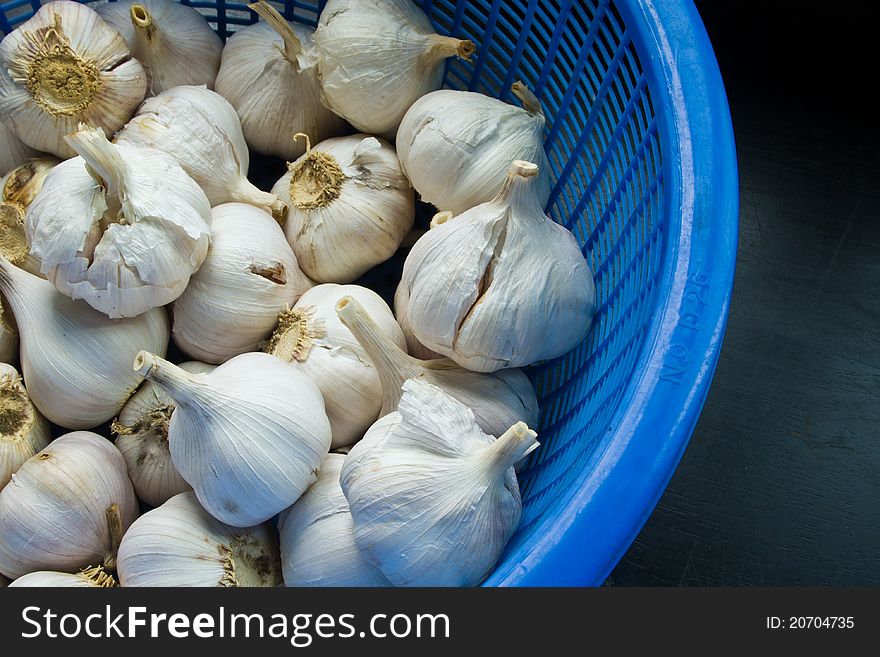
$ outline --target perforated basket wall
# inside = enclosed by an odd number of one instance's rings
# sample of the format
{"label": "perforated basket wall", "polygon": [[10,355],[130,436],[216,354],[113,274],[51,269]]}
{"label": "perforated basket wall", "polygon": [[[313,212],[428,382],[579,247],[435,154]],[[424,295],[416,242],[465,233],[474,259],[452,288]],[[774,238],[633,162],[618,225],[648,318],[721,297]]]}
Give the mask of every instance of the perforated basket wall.
{"label": "perforated basket wall", "polygon": [[[523,522],[488,584],[600,584],[641,526],[665,486],[687,442],[708,388],[723,333],[732,279],[736,237],[736,166],[728,110],[711,47],[690,0],[635,1],[579,0],[422,0],[421,4],[439,32],[473,40],[479,48],[472,62],[450,61],[445,78],[446,87],[478,91],[513,103],[510,84],[521,79],[541,98],[548,119],[545,138],[555,186],[548,205],[548,214],[575,234],[596,278],[599,310],[588,338],[567,356],[529,369],[541,401],[540,448],[521,472]],[[202,10],[223,37],[257,19],[242,3],[183,1]],[[15,0],[2,4],[1,26],[5,33],[31,15],[40,3]],[[286,18],[315,26],[319,8],[314,2],[287,2],[282,5]]]}

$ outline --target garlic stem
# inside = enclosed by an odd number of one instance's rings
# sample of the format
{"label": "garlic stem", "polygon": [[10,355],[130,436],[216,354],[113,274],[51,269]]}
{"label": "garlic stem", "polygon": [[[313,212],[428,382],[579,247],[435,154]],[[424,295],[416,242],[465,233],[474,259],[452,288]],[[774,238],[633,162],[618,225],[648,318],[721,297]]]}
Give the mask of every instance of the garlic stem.
{"label": "garlic stem", "polygon": [[543,109],[540,101],[534,93],[521,81],[516,81],[511,87],[511,91],[523,104],[523,108],[532,115],[537,115],[544,116]]}
{"label": "garlic stem", "polygon": [[424,368],[419,360],[410,356],[400,349],[387,334],[383,332],[358,301],[351,296],[345,296],[336,304],[337,316],[349,330],[364,350],[378,373],[383,393],[383,406],[379,417],[397,409],[402,394],[401,387],[406,380],[419,376]]}
{"label": "garlic stem", "polygon": [[287,20],[272,6],[264,0],[260,0],[247,6],[261,17],[282,37],[284,44],[284,53],[286,58],[299,70],[299,66],[296,57],[302,50],[302,46],[300,41],[294,33]]}
{"label": "garlic stem", "polygon": [[84,159],[89,173],[109,194],[120,198],[126,176],[127,168],[124,160],[118,151],[107,138],[103,131],[89,128],[81,124],[79,130],[65,137],[65,141],[76,153]]}
{"label": "garlic stem", "polygon": [[433,229],[445,223],[453,218],[453,213],[450,211],[443,211],[435,214],[430,223],[428,228]]}
{"label": "garlic stem", "polygon": [[452,56],[457,56],[469,62],[471,57],[476,52],[476,46],[471,40],[463,40],[452,37],[433,34],[427,37],[429,41],[430,45],[426,55],[431,63],[442,60]]}
{"label": "garlic stem", "polygon": [[140,351],[134,360],[133,369],[138,372],[148,380],[153,381],[161,385],[177,404],[183,404],[192,399],[196,393],[196,387],[191,374],[174,364],[155,354],[145,351]]}
{"label": "garlic stem", "polygon": [[533,178],[537,179],[539,169],[536,164],[522,160],[515,160],[510,165],[507,176],[501,188],[493,201],[495,203],[502,203],[506,205],[512,205],[519,200],[527,203],[538,204],[539,208],[537,212],[526,212],[526,216],[543,216],[537,196],[529,188]]}
{"label": "garlic stem", "polygon": [[118,504],[114,502],[105,511],[108,526],[109,538],[109,542],[108,551],[104,559],[104,567],[110,569],[114,569],[116,565],[117,553],[124,533],[121,515]]}
{"label": "garlic stem", "polygon": [[144,5],[137,4],[133,4],[130,9],[131,20],[138,34],[143,36],[147,40],[151,40],[156,30],[152,17]]}
{"label": "garlic stem", "polygon": [[[230,202],[240,202],[269,210],[274,213],[274,209],[279,206],[279,201],[276,195],[271,193],[262,191],[245,178],[241,178],[238,182],[237,186],[229,191],[230,197]],[[285,205],[281,202],[281,206]]]}
{"label": "garlic stem", "polygon": [[517,422],[487,448],[486,455],[491,466],[503,472],[524,458],[539,446],[537,439],[537,433],[529,428],[524,422]]}

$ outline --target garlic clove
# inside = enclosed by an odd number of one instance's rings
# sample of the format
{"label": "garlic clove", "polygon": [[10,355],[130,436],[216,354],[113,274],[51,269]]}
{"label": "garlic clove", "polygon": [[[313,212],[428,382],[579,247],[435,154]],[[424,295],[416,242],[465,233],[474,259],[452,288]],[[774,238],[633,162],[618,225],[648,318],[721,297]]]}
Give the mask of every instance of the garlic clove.
{"label": "garlic clove", "polygon": [[[146,380],[143,385],[130,397],[110,427],[116,435],[115,444],[125,460],[129,476],[138,498],[153,507],[157,507],[172,497],[191,488],[177,471],[172,462],[168,439],[168,426],[174,410],[174,401],[159,387]],[[196,361],[179,363],[180,368],[193,374],[208,373],[216,366]]]}
{"label": "garlic clove", "polygon": [[27,146],[64,158],[74,157],[74,151],[63,139],[81,123],[112,135],[130,118],[145,95],[147,82],[143,67],[131,54],[123,38],[92,9],[76,2],[61,0],[43,5],[31,18],[5,37],[0,44],[0,118]]}
{"label": "garlic clove", "polygon": [[480,205],[427,232],[411,250],[404,265],[398,297],[407,301],[405,311],[413,334],[425,346],[452,359],[463,368],[484,372],[523,366],[560,356],[574,348],[588,333],[596,307],[596,290],[591,271],[574,236],[544,214],[533,186],[539,171],[534,163],[515,161],[510,167],[506,183],[494,200]]}
{"label": "garlic clove", "polygon": [[115,567],[117,549],[125,531],[138,515],[138,506],[120,454],[107,439],[90,432],[74,432],[62,436],[24,463],[0,493],[0,572],[13,578],[38,570],[72,571],[97,563],[111,569]]}
{"label": "garlic clove", "polygon": [[527,160],[538,164],[539,174],[533,186],[542,206],[548,201],[552,188],[549,165],[543,146],[544,115],[539,101],[525,85],[517,81],[511,91],[524,103],[522,108],[479,93],[453,90],[438,90],[423,96],[410,107],[400,124],[396,142],[402,167],[423,200],[458,215],[482,203],[492,201],[504,185],[509,164],[514,160]]}
{"label": "garlic clove", "polygon": [[41,189],[47,175],[59,162],[56,158],[48,157],[31,158],[10,170],[0,181],[0,189],[3,201],[15,203],[27,209]]}
{"label": "garlic clove", "polygon": [[442,358],[442,355],[426,347],[415,337],[410,324],[408,314],[408,308],[409,298],[407,290],[404,286],[398,285],[394,298],[394,304],[395,314],[398,323],[402,330],[406,340],[408,353],[414,357],[424,360],[428,360]]}
{"label": "garlic clove", "polygon": [[343,297],[336,306],[338,317],[357,339],[378,372],[383,398],[381,417],[398,409],[404,383],[409,379],[418,379],[436,386],[470,408],[482,430],[491,435],[499,435],[519,420],[534,426],[537,422],[539,410],[538,401],[531,383],[521,370],[505,370],[489,374],[467,371],[448,359],[422,361],[406,354],[399,346],[392,343],[378,328],[371,316],[354,297]]}
{"label": "garlic clove", "polygon": [[136,520],[124,537],[119,549],[118,568],[120,582],[123,587],[193,586],[210,587],[274,587],[283,583],[277,541],[269,523],[247,528],[236,528],[216,520],[201,507],[194,492],[182,492]]}
{"label": "garlic clove", "polygon": [[68,573],[53,571],[35,571],[22,576],[17,579],[8,586],[12,587],[58,587],[113,588],[119,585],[111,573],[107,572],[102,566],[84,568],[76,573]]}
{"label": "garlic clove", "polygon": [[285,584],[290,587],[302,586],[343,587],[386,587],[390,585],[380,571],[367,560],[355,543],[353,524],[348,504],[340,486],[339,477],[345,459],[345,455],[330,453],[324,458],[318,479],[294,505],[279,516],[279,527],[282,565]]}
{"label": "garlic clove", "polygon": [[180,85],[204,85],[212,89],[219,68],[223,44],[219,36],[213,31],[205,18],[195,9],[170,0],[123,0],[96,7],[96,11],[107,23],[121,34],[132,53],[142,64],[147,75],[149,93],[154,95]]}
{"label": "garlic clove", "polygon": [[265,20],[236,31],[226,42],[215,86],[216,90],[234,106],[240,118],[244,135],[250,148],[267,155],[274,155],[292,161],[304,153],[303,145],[289,139],[292,128],[308,134],[318,141],[348,132],[344,121],[322,105],[320,83],[318,79],[312,29],[302,24],[288,22],[267,2],[258,2],[248,6]]}
{"label": "garlic clove", "polygon": [[382,395],[378,374],[361,347],[336,314],[335,305],[342,297],[350,296],[359,300],[377,321],[378,327],[399,350],[405,347],[404,338],[387,304],[373,291],[357,285],[321,284],[306,292],[291,309],[281,313],[278,325],[266,348],[266,352],[293,364],[310,378],[318,387],[322,394],[332,433],[331,450],[352,444],[360,439],[378,415],[382,404]]}
{"label": "garlic clove", "polygon": [[155,355],[142,351],[135,359],[134,370],[160,386],[176,402],[169,426],[169,444],[173,463],[183,478],[191,485],[203,507],[219,521],[238,527],[248,527],[264,522],[295,502],[316,478],[321,461],[329,450],[332,435],[320,391],[308,377],[275,357],[261,353],[249,353],[236,356],[208,374],[191,374]]}
{"label": "garlic clove", "polygon": [[349,283],[393,255],[412,227],[415,214],[414,192],[402,172],[393,147],[383,140],[360,134],[326,140],[312,147],[309,142],[307,153],[291,164],[287,173],[279,179],[271,191],[289,208],[284,231],[304,272],[316,282]]}
{"label": "garlic clove", "polygon": [[13,366],[0,362],[0,490],[4,487],[23,463],[47,446],[52,439],[48,423],[34,406],[29,397],[18,372]]}
{"label": "garlic clove", "polygon": [[361,131],[382,136],[393,142],[399,124],[408,108],[420,97],[441,87],[446,58],[457,56],[468,60],[476,49],[472,42],[436,34],[426,14],[409,0],[329,0],[322,11],[315,35],[315,43],[320,54],[319,67],[323,100],[326,105]]}
{"label": "garlic clove", "polygon": [[351,510],[356,544],[395,586],[472,586],[480,583],[491,571],[518,525],[521,515],[521,499],[513,466],[537,447],[536,434],[520,421],[496,439],[481,432],[471,411],[435,386],[419,380],[406,381],[399,411],[380,419],[348,454],[341,470],[340,483]]}
{"label": "garlic clove", "polygon": [[267,214],[249,205],[230,203],[212,209],[212,242],[205,260],[173,307],[173,335],[176,344],[191,357],[218,364],[242,353],[253,351],[271,334],[279,313],[297,301],[313,284],[300,270],[297,261],[278,224]]}
{"label": "garlic clove", "polygon": [[95,427],[113,418],[143,379],[131,369],[131,360],[140,348],[147,347],[164,354],[168,343],[170,328],[165,309],[157,308],[135,318],[113,321],[81,302],[74,301],[59,293],[49,282],[27,273],[0,257],[0,290],[14,314],[20,338],[20,356],[22,371],[29,395],[37,408],[51,422],[70,429],[86,429]]}

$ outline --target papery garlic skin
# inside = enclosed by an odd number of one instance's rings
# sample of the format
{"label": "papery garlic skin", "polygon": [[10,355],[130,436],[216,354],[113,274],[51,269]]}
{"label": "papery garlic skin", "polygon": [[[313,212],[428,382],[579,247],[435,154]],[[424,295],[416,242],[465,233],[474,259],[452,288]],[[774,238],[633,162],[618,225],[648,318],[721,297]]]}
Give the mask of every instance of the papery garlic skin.
{"label": "papery garlic skin", "polygon": [[313,284],[299,269],[297,261],[278,224],[268,214],[249,205],[230,203],[212,209],[212,242],[206,259],[183,293],[174,303],[172,332],[176,344],[191,357],[215,364],[222,363],[237,355],[255,350],[272,332],[280,312],[297,301]]}
{"label": "papery garlic skin", "polygon": [[144,98],[147,85],[146,75],[140,63],[133,58],[123,38],[92,9],[80,3],[62,0],[43,5],[35,15],[4,38],[0,44],[0,120],[30,147],[63,158],[77,155],[63,137],[77,130],[81,123],[104,131],[111,136],[124,125]]}
{"label": "papery garlic skin", "polygon": [[60,162],[55,158],[46,156],[29,159],[9,171],[0,181],[0,193],[2,193],[2,201],[15,203],[27,209],[41,189],[48,174]]}
{"label": "papery garlic skin", "polygon": [[355,543],[353,523],[348,504],[340,485],[339,476],[346,457],[341,454],[330,453],[325,457],[317,480],[292,507],[279,516],[279,528],[282,564],[285,585],[289,587],[386,587],[391,585],[378,569],[367,560]]}
{"label": "papery garlic skin", "polygon": [[304,132],[318,141],[347,132],[345,122],[322,105],[316,66],[317,55],[313,43],[313,30],[305,25],[287,22],[267,2],[248,5],[266,20],[239,29],[227,40],[214,88],[236,108],[248,146],[265,155],[273,155],[292,161],[304,153],[304,145],[291,139],[294,132]]}
{"label": "papery garlic skin", "polygon": [[269,523],[247,528],[238,528],[223,524],[207,513],[200,505],[194,493],[184,492],[173,497],[159,507],[146,513],[134,523],[125,535],[119,548],[118,567],[120,582],[123,587],[274,587],[283,583],[277,541]]}
{"label": "papery garlic skin", "polygon": [[123,534],[138,515],[138,505],[121,456],[109,440],[91,432],[73,432],[60,437],[21,466],[7,486],[0,490],[0,572],[13,578],[38,570],[74,571],[97,563],[112,569],[115,565],[117,549]]}
{"label": "papery garlic skin", "polygon": [[315,35],[315,43],[320,54],[319,67],[324,103],[359,130],[393,141],[404,114],[418,98],[441,87],[446,59],[453,56],[469,58],[475,50],[473,42],[437,35],[427,16],[411,0],[329,0],[322,11]]}
{"label": "papery garlic skin", "polygon": [[390,343],[401,349],[405,349],[405,340],[387,304],[373,291],[357,285],[322,284],[311,289],[303,295],[293,308],[281,314],[279,324],[266,349],[267,353],[292,363],[312,380],[321,391],[332,432],[331,450],[355,444],[379,415],[382,404],[382,393],[378,373],[353,335],[339,320],[335,308],[338,301],[347,296],[355,298],[366,308]]}
{"label": "papery garlic skin", "polygon": [[284,210],[274,195],[260,190],[248,181],[249,152],[237,113],[227,100],[218,94],[203,87],[191,86],[177,86],[145,101],[136,114],[117,135],[116,142],[160,150],[174,158],[184,170],[204,191],[212,207],[230,202],[242,202],[263,208],[280,216]]}
{"label": "papery garlic skin", "polygon": [[383,140],[361,134],[325,140],[316,145],[290,166],[288,171],[271,190],[289,208],[284,230],[303,271],[317,282],[349,283],[393,255],[412,227],[415,213],[415,200],[413,190],[402,172],[393,147]]}
{"label": "papery garlic skin", "polygon": [[436,387],[418,380],[406,381],[399,411],[381,418],[347,456],[340,475],[341,486],[351,509],[356,544],[395,586],[475,586],[490,573],[518,525],[521,514],[521,500],[513,465],[537,447],[536,433],[520,422],[495,440],[481,431],[470,410]]}
{"label": "papery garlic skin", "polygon": [[523,109],[480,93],[452,90],[439,90],[423,96],[410,107],[400,124],[396,141],[399,157],[404,171],[423,200],[458,215],[482,203],[492,201],[504,185],[510,161],[523,160],[537,163],[539,170],[538,177],[532,184],[542,206],[546,204],[552,189],[549,164],[543,146],[544,115],[539,100],[519,81],[513,87],[513,93],[523,100]]}
{"label": "papery garlic skin", "polygon": [[397,321],[402,330],[406,340],[407,348],[408,353],[412,356],[424,360],[428,360],[442,358],[442,355],[426,347],[415,337],[410,324],[408,314],[408,305],[409,299],[407,291],[404,286],[397,286],[394,298],[394,310]]}
{"label": "papery garlic skin", "polygon": [[213,31],[205,18],[195,9],[171,0],[121,0],[96,7],[95,11],[112,27],[122,35],[132,53],[142,64],[147,76],[149,93],[153,96],[178,85],[204,85],[212,89],[219,68],[223,44],[219,36]]}
{"label": "papery garlic skin", "polygon": [[55,571],[37,571],[26,574],[9,584],[10,588],[15,587],[35,587],[39,588],[54,587],[97,588],[111,588],[119,586],[114,577],[100,566],[92,568],[87,568],[75,573],[67,573]]}
{"label": "papery garlic skin", "polygon": [[519,420],[533,426],[537,424],[539,412],[538,400],[528,377],[519,369],[503,370],[489,374],[473,372],[460,367],[448,359],[422,360],[409,356],[382,333],[370,313],[355,298],[343,297],[336,306],[338,317],[360,344],[376,371],[381,384],[382,404],[379,418],[398,409],[404,383],[409,379],[417,379],[436,386],[473,411],[477,423],[486,434],[498,436]]}
{"label": "papery garlic skin", "polygon": [[484,372],[524,366],[563,355],[575,347],[588,333],[596,307],[596,290],[592,274],[573,234],[544,215],[539,198],[531,186],[538,172],[536,164],[517,161],[512,164],[504,188],[493,201],[478,206],[426,232],[411,249],[403,269],[400,298],[407,299],[406,312],[414,336],[427,347],[446,356],[467,369]]}
{"label": "papery garlic skin", "polygon": [[320,391],[308,377],[275,357],[261,353],[249,353],[234,357],[208,374],[193,375],[152,354],[141,351],[135,360],[134,369],[163,388],[174,400],[176,406],[169,425],[169,442],[173,463],[185,480],[191,485],[203,507],[219,521],[238,527],[249,527],[265,521],[294,503],[316,478],[321,461],[329,450],[331,433]]}
{"label": "papery garlic skin", "polygon": [[110,318],[134,317],[153,308],[170,303],[182,293],[192,275],[204,260],[210,240],[210,206],[205,194],[171,157],[159,151],[125,144],[111,144],[100,130],[84,128],[66,138],[82,156],[59,164],[47,176],[43,188],[28,210],[25,227],[32,254],[40,259],[43,271],[59,291],[74,299],[81,299]]}
{"label": "papery garlic skin", "polygon": [[0,175],[4,175],[14,168],[27,161],[28,159],[38,157],[40,154],[26,145],[0,120]]}
{"label": "papery garlic skin", "polygon": [[9,482],[13,474],[24,462],[47,446],[52,438],[48,423],[31,402],[17,369],[4,362],[0,362],[0,490]]}
{"label": "papery garlic skin", "polygon": [[9,363],[17,362],[19,353],[19,344],[18,333],[14,323],[14,319],[0,294],[0,362]]}
{"label": "papery garlic skin", "polygon": [[[110,429],[118,435],[114,442],[126,462],[127,470],[136,494],[142,500],[155,508],[179,493],[192,489],[180,475],[172,463],[168,439],[168,425],[174,410],[174,401],[160,387],[149,381],[145,382],[126,402]],[[211,372],[216,366],[196,361],[179,363],[180,368],[188,372],[198,374]]]}
{"label": "papery garlic skin", "polygon": [[95,427],[112,419],[141,382],[143,378],[131,369],[131,361],[141,348],[147,347],[164,354],[168,344],[170,329],[166,311],[159,307],[132,319],[111,320],[82,302],[74,301],[58,292],[49,282],[31,275],[0,257],[0,289],[15,317],[20,338],[20,356],[22,373],[31,399],[43,415],[52,422],[69,429],[86,429]]}

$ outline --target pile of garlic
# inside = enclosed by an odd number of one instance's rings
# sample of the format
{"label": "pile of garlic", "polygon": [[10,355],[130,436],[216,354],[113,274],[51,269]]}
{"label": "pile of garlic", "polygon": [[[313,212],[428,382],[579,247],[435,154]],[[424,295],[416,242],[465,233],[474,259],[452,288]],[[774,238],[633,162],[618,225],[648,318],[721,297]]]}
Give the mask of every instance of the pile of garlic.
{"label": "pile of garlic", "polygon": [[[48,3],[0,42],[0,579],[12,587],[219,586],[475,586],[489,576],[518,527],[523,508],[517,474],[538,447],[539,399],[524,368],[568,353],[585,339],[596,310],[596,288],[580,243],[543,212],[553,183],[542,141],[545,119],[539,99],[520,81],[511,89],[523,107],[475,93],[441,89],[446,59],[474,55],[474,42],[438,33],[412,0],[328,0],[315,30],[291,21],[265,0],[250,5],[256,20],[223,43],[200,12],[169,0],[126,0],[97,7],[61,0]],[[430,227],[419,225],[428,204],[435,205]]]}

